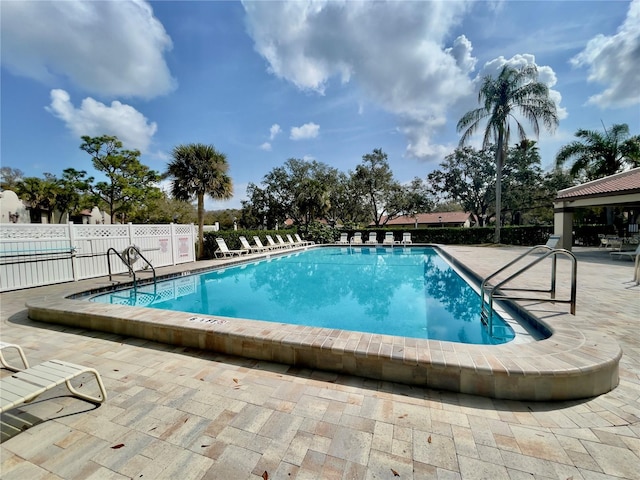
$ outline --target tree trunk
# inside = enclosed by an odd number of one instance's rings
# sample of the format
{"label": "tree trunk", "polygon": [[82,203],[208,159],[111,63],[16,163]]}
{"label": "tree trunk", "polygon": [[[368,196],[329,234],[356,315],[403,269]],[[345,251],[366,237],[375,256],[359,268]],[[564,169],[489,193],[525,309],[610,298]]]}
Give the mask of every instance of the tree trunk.
{"label": "tree trunk", "polygon": [[499,134],[497,146],[496,157],[496,212],[495,214],[496,218],[494,238],[494,243],[499,244],[501,240],[501,200],[502,188],[501,184],[504,159],[504,135],[502,129]]}
{"label": "tree trunk", "polygon": [[198,244],[197,259],[200,260],[203,258],[204,252],[204,238],[203,234],[204,220],[204,193],[197,193],[197,205],[198,227]]}

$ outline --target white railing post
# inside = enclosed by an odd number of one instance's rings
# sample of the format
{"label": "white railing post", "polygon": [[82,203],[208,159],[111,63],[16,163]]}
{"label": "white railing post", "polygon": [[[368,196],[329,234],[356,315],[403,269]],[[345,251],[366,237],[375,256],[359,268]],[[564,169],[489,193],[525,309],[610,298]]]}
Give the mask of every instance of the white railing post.
{"label": "white railing post", "polygon": [[134,231],[133,224],[130,222],[129,221],[127,225],[128,229],[129,245],[135,245]]}
{"label": "white railing post", "polygon": [[67,225],[68,225],[68,233],[70,254],[72,274],[74,281],[78,281],[77,267],[76,256],[76,249],[75,245],[76,243],[76,239],[75,230],[73,222],[69,221]]}
{"label": "white railing post", "polygon": [[176,250],[175,252],[176,246],[176,226],[174,223],[170,223],[170,241],[171,261],[173,266],[177,265],[176,264]]}

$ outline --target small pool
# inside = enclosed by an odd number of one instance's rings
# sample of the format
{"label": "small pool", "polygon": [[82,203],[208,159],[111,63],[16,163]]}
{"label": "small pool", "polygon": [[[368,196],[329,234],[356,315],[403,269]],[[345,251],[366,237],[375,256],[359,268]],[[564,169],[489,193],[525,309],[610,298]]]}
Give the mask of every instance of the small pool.
{"label": "small pool", "polygon": [[477,292],[433,248],[327,247],[271,257],[249,263],[159,282],[156,286],[150,285],[98,295],[90,299],[95,302],[137,306],[207,315],[257,320],[416,338],[489,345],[509,342],[516,337],[511,326],[498,316],[494,317],[492,333],[481,323],[479,313],[480,300]]}

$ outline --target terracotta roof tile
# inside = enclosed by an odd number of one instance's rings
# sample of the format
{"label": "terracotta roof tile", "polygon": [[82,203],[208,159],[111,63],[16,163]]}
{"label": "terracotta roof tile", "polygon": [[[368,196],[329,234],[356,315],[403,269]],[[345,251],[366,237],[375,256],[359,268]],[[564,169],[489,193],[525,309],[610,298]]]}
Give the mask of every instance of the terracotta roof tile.
{"label": "terracotta roof tile", "polygon": [[640,168],[636,168],[631,170],[588,182],[559,191],[556,198],[558,200],[568,199],[577,197],[600,196],[621,193],[629,193],[640,192]]}
{"label": "terracotta roof tile", "polygon": [[[417,214],[417,220],[419,224],[437,224],[441,223],[445,224],[454,223],[463,223],[467,221],[471,215],[469,212],[438,212],[436,213],[423,213]],[[387,226],[400,225],[413,225],[416,221],[416,217],[408,215],[397,217],[387,222]]]}

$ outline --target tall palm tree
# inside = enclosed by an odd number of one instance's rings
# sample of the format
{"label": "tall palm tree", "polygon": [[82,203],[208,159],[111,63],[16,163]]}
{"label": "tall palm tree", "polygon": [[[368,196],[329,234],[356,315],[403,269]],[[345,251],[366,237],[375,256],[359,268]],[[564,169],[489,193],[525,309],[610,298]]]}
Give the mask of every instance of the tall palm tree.
{"label": "tall palm tree", "polygon": [[172,195],[178,200],[191,201],[195,197],[197,201],[197,212],[199,232],[198,237],[198,259],[202,258],[204,251],[204,238],[203,234],[204,216],[204,196],[208,195],[215,200],[228,199],[232,197],[232,181],[227,173],[229,168],[225,154],[218,152],[212,145],[196,144],[177,145],[172,152],[173,159],[168,165],[166,175],[172,177],[171,190]]}
{"label": "tall palm tree", "polygon": [[608,131],[605,127],[604,135],[599,131],[580,129],[574,135],[581,140],[576,140],[561,148],[556,157],[556,165],[561,168],[569,159],[575,160],[569,172],[573,178],[584,174],[587,180],[592,180],[617,173],[627,167],[635,167],[640,166],[640,135],[630,137],[628,124],[614,124]]}
{"label": "tall palm tree", "polygon": [[527,65],[517,70],[505,64],[497,78],[488,76],[483,79],[478,95],[478,102],[483,106],[466,113],[457,124],[457,130],[463,132],[460,142],[461,148],[477,130],[482,122],[486,120],[483,142],[483,148],[487,148],[493,139],[496,144],[496,215],[495,242],[500,243],[502,178],[502,171],[511,132],[511,122],[516,126],[520,140],[527,139],[524,128],[515,113],[518,113],[531,124],[535,135],[538,136],[541,121],[548,131],[553,131],[558,124],[556,105],[549,97],[549,91],[546,85],[537,81],[538,73],[535,65]]}

